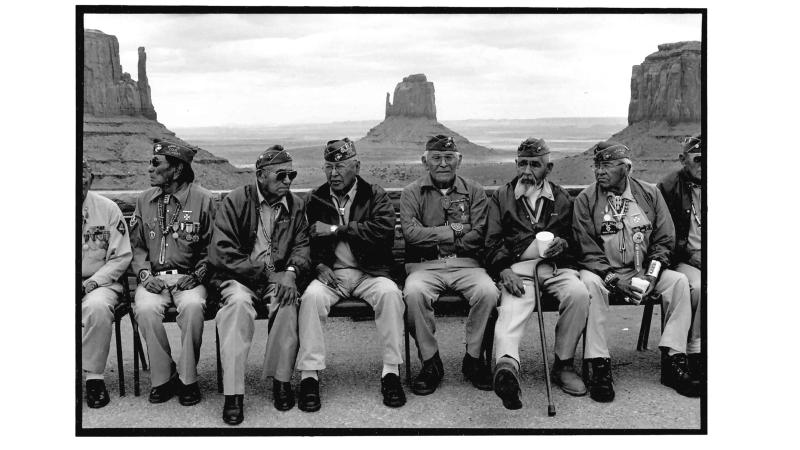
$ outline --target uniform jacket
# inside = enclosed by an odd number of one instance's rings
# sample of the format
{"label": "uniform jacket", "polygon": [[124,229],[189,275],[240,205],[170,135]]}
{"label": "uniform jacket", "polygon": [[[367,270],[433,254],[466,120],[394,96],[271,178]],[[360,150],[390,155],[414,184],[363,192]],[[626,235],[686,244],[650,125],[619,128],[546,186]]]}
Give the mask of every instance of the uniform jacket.
{"label": "uniform jacket", "polygon": [[137,199],[135,212],[131,224],[131,243],[133,247],[133,258],[132,265],[135,275],[144,269],[155,271],[178,269],[193,271],[201,265],[206,265],[208,261],[208,246],[211,240],[215,205],[212,192],[194,183],[189,183],[186,188],[175,193],[171,202],[178,201],[181,209],[174,222],[179,225],[178,238],[173,238],[171,229],[166,236],[167,251],[164,264],[158,264],[162,231],[158,219],[158,203],[163,197],[163,190],[159,187],[154,187],[144,191]]}
{"label": "uniform jacket", "polygon": [[82,235],[82,276],[85,282],[91,280],[96,282],[98,286],[108,286],[116,282],[127,269],[132,259],[132,253],[128,233],[128,229],[120,209],[112,200],[89,191],[82,205],[83,216]]}
{"label": "uniform jacket", "polygon": [[673,260],[673,264],[689,261],[689,255],[687,251],[688,235],[692,218],[691,214],[692,194],[692,190],[689,185],[691,178],[685,168],[671,173],[666,176],[659,182],[658,187],[664,198],[674,223],[676,234],[676,245]]}
{"label": "uniform jacket", "polygon": [[[209,250],[209,260],[214,269],[214,277],[211,284],[216,287],[225,280],[233,279],[243,284],[255,292],[266,285],[268,272],[265,261],[251,259],[259,223],[258,217],[259,207],[258,187],[255,183],[234,189],[223,199],[216,213],[213,237]],[[297,284],[299,289],[308,273],[310,265],[310,253],[308,227],[303,200],[294,194],[289,192],[287,199],[289,213],[282,212],[273,225],[272,236],[272,257],[276,272],[284,271],[290,264],[297,268]]]}
{"label": "uniform jacket", "polygon": [[[395,210],[386,192],[380,186],[368,183],[360,177],[356,177],[356,193],[350,208],[350,215],[345,226],[341,226],[337,236],[311,237],[311,251],[312,267],[322,263],[332,268],[336,259],[335,248],[339,240],[346,240],[361,270],[373,276],[389,276],[393,261],[392,249],[394,240],[395,218]],[[310,193],[306,210],[309,224],[312,225],[318,221],[329,224],[338,224],[338,211],[332,200],[329,183],[326,183]]]}
{"label": "uniform jacket", "polygon": [[400,213],[402,229],[405,240],[405,262],[410,263],[438,259],[440,255],[440,245],[454,244],[454,232],[447,223],[457,222],[471,225],[471,229],[455,242],[455,253],[458,257],[474,259],[479,262],[482,258],[484,244],[488,202],[483,186],[473,181],[457,175],[454,184],[454,188],[447,196],[449,203],[446,213],[442,203],[443,195],[433,184],[430,175],[427,174],[405,187],[402,191]]}
{"label": "uniform jacket", "polygon": [[[575,199],[572,225],[574,238],[578,245],[579,265],[603,277],[612,270],[604,251],[600,230],[604,212],[602,207],[596,207],[602,193],[595,182],[583,190]],[[642,267],[647,268],[651,260],[659,260],[662,265],[662,270],[669,267],[670,259],[675,242],[675,230],[665,200],[656,186],[633,178],[628,178],[631,192],[639,207],[649,220],[653,229],[646,232],[646,238],[649,243]]]}
{"label": "uniform jacket", "polygon": [[575,260],[573,253],[576,246],[571,231],[573,208],[573,200],[565,189],[549,181],[553,193],[554,201],[543,197],[542,210],[539,222],[532,224],[530,214],[524,204],[525,197],[515,198],[515,187],[519,179],[515,177],[512,181],[501,187],[496,191],[489,202],[486,238],[486,266],[489,273],[496,277],[503,270],[520,261],[520,256],[534,240],[537,232],[548,231],[568,242],[568,250],[559,255],[555,261],[558,266],[574,266]]}

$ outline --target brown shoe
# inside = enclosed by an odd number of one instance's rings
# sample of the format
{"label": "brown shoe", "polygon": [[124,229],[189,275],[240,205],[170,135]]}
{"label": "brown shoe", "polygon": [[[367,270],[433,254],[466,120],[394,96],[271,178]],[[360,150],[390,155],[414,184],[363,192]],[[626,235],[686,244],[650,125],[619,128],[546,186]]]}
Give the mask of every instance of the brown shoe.
{"label": "brown shoe", "polygon": [[582,379],[576,373],[573,366],[573,359],[561,360],[555,355],[553,366],[551,373],[551,381],[558,386],[565,392],[574,396],[581,396],[586,395],[587,391],[586,387]]}

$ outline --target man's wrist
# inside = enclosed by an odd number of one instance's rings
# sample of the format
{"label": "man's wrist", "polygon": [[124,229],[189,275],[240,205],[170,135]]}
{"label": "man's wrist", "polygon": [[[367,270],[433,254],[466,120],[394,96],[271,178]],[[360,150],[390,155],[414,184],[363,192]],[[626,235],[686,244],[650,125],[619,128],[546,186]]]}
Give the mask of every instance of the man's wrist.
{"label": "man's wrist", "polygon": [[143,282],[151,276],[151,272],[147,269],[143,269],[141,270],[140,270],[137,277],[139,282],[141,283]]}
{"label": "man's wrist", "polygon": [[612,290],[616,289],[619,279],[618,275],[614,272],[610,272],[608,273],[607,273],[603,280],[608,290]]}
{"label": "man's wrist", "polygon": [[293,274],[295,277],[296,278],[298,274],[298,272],[297,267],[291,264],[287,266],[285,272]]}

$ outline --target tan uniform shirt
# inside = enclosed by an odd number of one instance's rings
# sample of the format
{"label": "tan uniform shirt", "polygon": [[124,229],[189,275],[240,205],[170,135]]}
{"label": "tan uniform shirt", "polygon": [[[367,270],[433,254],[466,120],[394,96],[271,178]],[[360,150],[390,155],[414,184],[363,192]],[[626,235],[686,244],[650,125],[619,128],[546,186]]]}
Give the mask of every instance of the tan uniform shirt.
{"label": "tan uniform shirt", "polygon": [[692,187],[692,201],[694,209],[691,214],[690,225],[688,235],[687,249],[689,254],[701,251],[702,246],[701,243],[701,229],[698,223],[702,209],[701,188],[699,187]]}
{"label": "tan uniform shirt", "polygon": [[265,261],[269,267],[274,266],[272,256],[272,233],[275,222],[281,218],[281,214],[288,221],[288,204],[285,196],[273,205],[269,205],[259,189],[257,189],[260,207],[259,209],[260,219],[256,235],[256,238],[251,255],[252,261]]}
{"label": "tan uniform shirt", "polygon": [[[340,239],[337,244],[334,251],[336,259],[333,269],[348,268],[358,268],[358,264],[351,250],[349,243],[346,240]],[[346,225],[350,216],[351,207],[356,194],[357,183],[353,183],[352,187],[345,196],[341,205],[337,197],[333,191],[331,191],[331,198],[337,208],[340,212],[339,217],[339,225]]]}
{"label": "tan uniform shirt", "polygon": [[98,286],[107,286],[117,281],[131,263],[132,255],[127,226],[120,208],[111,200],[89,191],[82,205],[83,222],[81,239],[82,249],[82,275],[85,283],[90,280],[95,281]]}
{"label": "tan uniform shirt", "polygon": [[614,194],[608,193],[598,201],[597,207],[604,209],[603,225],[601,231],[601,237],[604,243],[604,251],[611,267],[623,274],[632,274],[636,272],[635,267],[636,250],[633,238],[637,232],[642,232],[642,241],[639,245],[640,249],[640,264],[644,265],[644,257],[647,253],[648,243],[652,224],[636,202],[631,192],[629,181],[621,196],[627,204],[627,210],[621,221],[623,226],[612,233],[616,222],[613,212],[609,206],[609,202]]}

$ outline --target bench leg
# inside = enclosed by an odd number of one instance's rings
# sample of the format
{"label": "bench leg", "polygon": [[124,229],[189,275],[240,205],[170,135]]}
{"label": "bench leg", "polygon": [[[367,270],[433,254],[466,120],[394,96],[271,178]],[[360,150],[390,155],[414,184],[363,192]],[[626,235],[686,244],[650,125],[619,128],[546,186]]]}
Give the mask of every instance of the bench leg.
{"label": "bench leg", "polygon": [[639,336],[637,344],[637,351],[643,351],[647,350],[648,341],[650,330],[651,323],[653,312],[653,302],[649,302],[645,304],[643,313]]}
{"label": "bench leg", "polygon": [[221,355],[219,339],[219,334],[218,329],[215,324],[215,331],[216,351],[217,373],[217,377],[218,393],[223,393],[223,381],[221,359]]}
{"label": "bench leg", "polygon": [[139,365],[140,359],[146,370],[146,364],[142,354],[141,342],[139,340],[138,328],[132,311],[129,314],[132,328],[133,340],[134,378],[134,396],[140,396],[139,377]]}
{"label": "bench leg", "polygon": [[125,382],[124,378],[122,346],[120,328],[120,324],[121,320],[115,317],[115,339],[117,359],[118,373],[119,385],[120,397],[125,397]]}

